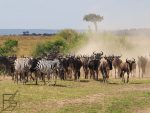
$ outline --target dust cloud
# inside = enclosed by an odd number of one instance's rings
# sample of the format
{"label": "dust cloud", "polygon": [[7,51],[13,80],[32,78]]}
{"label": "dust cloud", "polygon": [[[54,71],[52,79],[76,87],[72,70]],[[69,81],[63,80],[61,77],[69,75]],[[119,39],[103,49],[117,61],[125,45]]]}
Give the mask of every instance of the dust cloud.
{"label": "dust cloud", "polygon": [[[78,50],[75,52],[79,55],[89,55],[89,56],[94,52],[98,52],[103,51],[105,56],[110,55],[122,55],[121,59],[124,61],[127,59],[132,59],[133,57],[136,61],[136,64],[138,61],[138,56],[143,56],[147,58],[148,62],[147,61],[146,72],[146,76],[150,75],[150,68],[149,70],[150,64],[150,35],[146,35],[137,33],[139,35],[136,35],[136,33],[133,35],[128,35],[124,36],[124,35],[119,36],[109,32],[107,33],[97,33],[99,34],[93,33],[87,33],[87,43],[84,45]],[[136,68],[136,76],[140,75],[139,74],[138,66],[137,64]]]}
{"label": "dust cloud", "polygon": [[129,35],[125,36],[123,35],[121,36],[113,34],[114,33],[87,33],[87,40],[88,40],[86,44],[81,47],[80,49],[76,51],[77,54],[86,55],[91,55],[94,51],[97,52],[103,51],[105,56],[110,55],[122,55],[122,59],[126,59],[126,58],[130,59],[133,58],[137,59],[138,56],[146,56],[148,59],[150,56],[149,57],[150,51],[150,40],[149,36],[145,35]]}

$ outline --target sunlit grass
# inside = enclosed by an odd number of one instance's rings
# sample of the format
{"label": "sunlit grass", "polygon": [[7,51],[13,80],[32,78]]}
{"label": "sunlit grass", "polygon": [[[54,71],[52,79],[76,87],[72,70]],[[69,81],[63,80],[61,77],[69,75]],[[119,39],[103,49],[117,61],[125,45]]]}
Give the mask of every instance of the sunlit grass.
{"label": "sunlit grass", "polygon": [[1,36],[0,39],[0,45],[4,44],[2,43],[4,42],[8,39],[18,40],[16,41],[18,41],[18,46],[17,55],[20,56],[24,55],[25,56],[31,56],[33,52],[37,45],[37,44],[42,43],[44,43],[48,41],[53,41],[59,38],[60,37],[52,36]]}
{"label": "sunlit grass", "polygon": [[[111,79],[109,84],[104,84],[99,81],[87,80],[82,79],[81,82],[69,81],[63,81],[59,80],[58,79],[56,87],[55,85],[54,87],[52,82],[49,84],[45,85],[44,86],[42,81],[38,84],[40,85],[35,85],[34,86],[35,82],[31,82],[26,85],[24,85],[21,83],[17,84],[10,80],[4,80],[0,81],[0,91],[1,89],[0,95],[4,93],[12,93],[16,91],[17,90],[19,90],[19,95],[18,93],[17,98],[20,102],[20,108],[18,107],[14,110],[20,113],[56,113],[54,112],[61,113],[74,113],[76,112],[81,113],[85,112],[86,113],[99,113],[103,112],[108,113],[115,113],[124,112],[126,113],[131,112],[137,108],[140,107],[142,108],[150,105],[150,90],[146,90],[150,88],[150,79],[139,80],[135,79],[136,80],[131,80],[129,84],[122,84],[120,79],[114,80],[116,79]],[[2,96],[0,96],[0,102],[0,106],[2,106]],[[128,109],[125,108],[127,107]]]}

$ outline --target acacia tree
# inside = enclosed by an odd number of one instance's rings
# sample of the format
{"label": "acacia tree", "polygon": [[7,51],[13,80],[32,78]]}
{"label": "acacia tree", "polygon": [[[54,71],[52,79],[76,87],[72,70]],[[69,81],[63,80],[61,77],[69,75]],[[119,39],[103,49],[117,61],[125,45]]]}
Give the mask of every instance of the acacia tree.
{"label": "acacia tree", "polygon": [[100,22],[104,19],[103,16],[101,16],[96,14],[90,13],[92,14],[88,14],[84,16],[83,20],[88,22],[92,22],[94,24],[96,32],[97,32],[98,27],[97,26],[97,22]]}

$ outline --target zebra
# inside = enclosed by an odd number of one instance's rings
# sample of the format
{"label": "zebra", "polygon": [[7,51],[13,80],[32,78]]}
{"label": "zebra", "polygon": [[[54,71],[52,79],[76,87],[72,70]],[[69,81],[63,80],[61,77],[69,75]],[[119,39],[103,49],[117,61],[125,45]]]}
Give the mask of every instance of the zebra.
{"label": "zebra", "polygon": [[[23,80],[23,84],[27,82],[28,80],[28,74],[30,71],[31,66],[32,68],[32,58],[31,58],[25,57],[27,58],[18,58],[16,59],[14,64],[15,72],[15,82],[17,79],[17,84],[18,82],[18,77],[20,74],[20,81]],[[27,76],[27,81],[26,79]]]}
{"label": "zebra", "polygon": [[[45,79],[45,75],[47,75],[48,81],[53,73],[54,77],[55,75],[55,81],[54,85],[56,85],[57,76],[60,65],[60,63],[58,59],[50,60],[42,59],[38,61],[36,68],[37,73],[41,73],[40,74],[43,80],[44,84],[46,84]],[[36,75],[36,85],[37,83],[38,78]]]}

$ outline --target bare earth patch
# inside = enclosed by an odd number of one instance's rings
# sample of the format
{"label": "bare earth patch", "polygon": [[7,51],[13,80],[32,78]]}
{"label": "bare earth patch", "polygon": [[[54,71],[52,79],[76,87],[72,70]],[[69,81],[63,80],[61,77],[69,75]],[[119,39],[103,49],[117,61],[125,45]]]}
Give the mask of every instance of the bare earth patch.
{"label": "bare earth patch", "polygon": [[143,109],[136,110],[132,113],[150,113],[150,108],[147,108]]}

